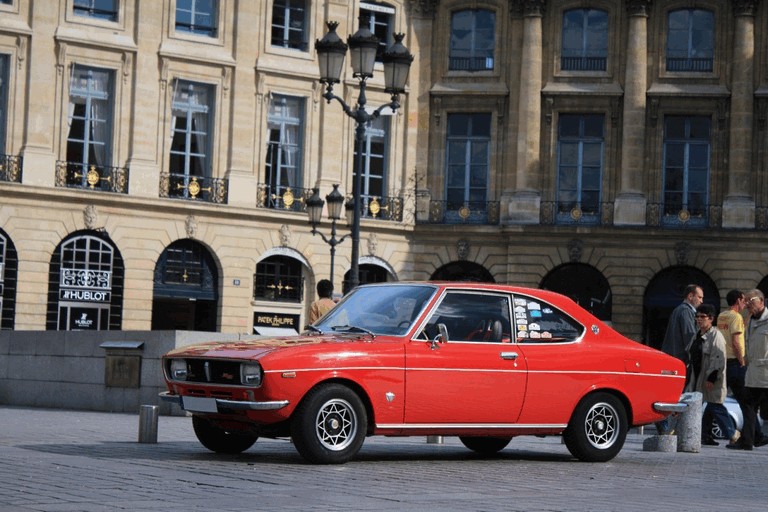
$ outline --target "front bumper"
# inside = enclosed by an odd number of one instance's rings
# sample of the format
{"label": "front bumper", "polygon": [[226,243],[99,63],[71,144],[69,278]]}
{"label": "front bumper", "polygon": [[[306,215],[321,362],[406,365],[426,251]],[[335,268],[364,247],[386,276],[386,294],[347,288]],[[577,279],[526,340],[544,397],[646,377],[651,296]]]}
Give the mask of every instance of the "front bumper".
{"label": "front bumper", "polygon": [[254,411],[270,411],[282,409],[290,404],[288,400],[262,402],[248,401],[239,401],[216,398],[198,397],[194,397],[172,394],[167,391],[159,393],[159,397],[163,400],[175,403],[185,410],[192,412],[200,412],[215,413],[235,410]]}

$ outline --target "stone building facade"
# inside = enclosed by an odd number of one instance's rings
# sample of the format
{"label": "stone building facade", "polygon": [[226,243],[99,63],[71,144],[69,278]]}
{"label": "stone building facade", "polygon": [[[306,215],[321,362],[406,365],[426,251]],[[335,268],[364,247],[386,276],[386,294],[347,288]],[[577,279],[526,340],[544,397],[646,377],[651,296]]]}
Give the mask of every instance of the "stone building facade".
{"label": "stone building facade", "polygon": [[[339,292],[350,268],[350,239],[338,244],[333,269],[328,245],[311,231],[303,204],[316,187],[324,197],[336,185],[349,197],[355,170],[355,123],[337,104],[324,101],[313,42],[325,35],[327,21],[336,21],[343,39],[365,22],[386,46],[397,32],[415,57],[400,110],[386,110],[368,128],[362,167],[361,282],[443,279],[489,280],[562,291],[634,339],[658,346],[667,316],[691,281],[704,287],[706,301],[721,307],[728,289],[767,287],[768,184],[764,175],[768,108],[768,3],[757,0],[262,0],[62,0],[51,2],[0,0],[0,277],[3,329],[190,329],[242,333],[303,326],[317,280],[331,276]],[[359,99],[359,84],[348,64],[335,91],[350,106]],[[388,103],[379,62],[365,92],[370,106]],[[329,220],[317,228],[329,235]]]}

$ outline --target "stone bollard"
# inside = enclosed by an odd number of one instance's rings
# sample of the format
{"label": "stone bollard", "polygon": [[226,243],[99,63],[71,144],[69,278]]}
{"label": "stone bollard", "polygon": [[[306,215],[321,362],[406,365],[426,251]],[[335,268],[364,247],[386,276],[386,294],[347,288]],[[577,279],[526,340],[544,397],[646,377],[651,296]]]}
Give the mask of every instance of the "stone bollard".
{"label": "stone bollard", "polygon": [[680,401],[688,405],[687,409],[683,412],[679,414],[676,427],[676,432],[678,440],[677,447],[677,451],[686,452],[697,453],[701,451],[702,408],[703,395],[699,392],[689,392],[682,395]]}
{"label": "stone bollard", "polygon": [[157,443],[158,431],[158,421],[159,407],[155,405],[142,405],[140,409],[138,442],[152,444]]}

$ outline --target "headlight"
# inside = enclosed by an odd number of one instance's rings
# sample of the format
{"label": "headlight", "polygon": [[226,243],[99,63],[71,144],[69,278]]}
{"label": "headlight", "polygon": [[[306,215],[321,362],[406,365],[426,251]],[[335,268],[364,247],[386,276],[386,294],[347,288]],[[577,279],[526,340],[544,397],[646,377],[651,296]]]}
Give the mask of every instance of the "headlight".
{"label": "headlight", "polygon": [[241,382],[243,385],[260,386],[262,382],[262,376],[263,374],[262,369],[259,363],[243,363],[241,366]]}
{"label": "headlight", "polygon": [[186,360],[182,359],[172,359],[170,365],[170,375],[172,380],[186,380],[188,375],[187,365]]}

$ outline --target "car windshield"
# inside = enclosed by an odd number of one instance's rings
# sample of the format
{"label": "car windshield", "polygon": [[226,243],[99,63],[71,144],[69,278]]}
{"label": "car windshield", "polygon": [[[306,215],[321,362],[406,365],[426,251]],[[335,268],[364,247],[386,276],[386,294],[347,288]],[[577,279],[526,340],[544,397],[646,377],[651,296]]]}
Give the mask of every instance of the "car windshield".
{"label": "car windshield", "polygon": [[406,335],[437,288],[429,285],[372,285],[357,288],[346,297],[315,324],[311,330],[318,330],[322,332],[359,332],[386,335]]}

